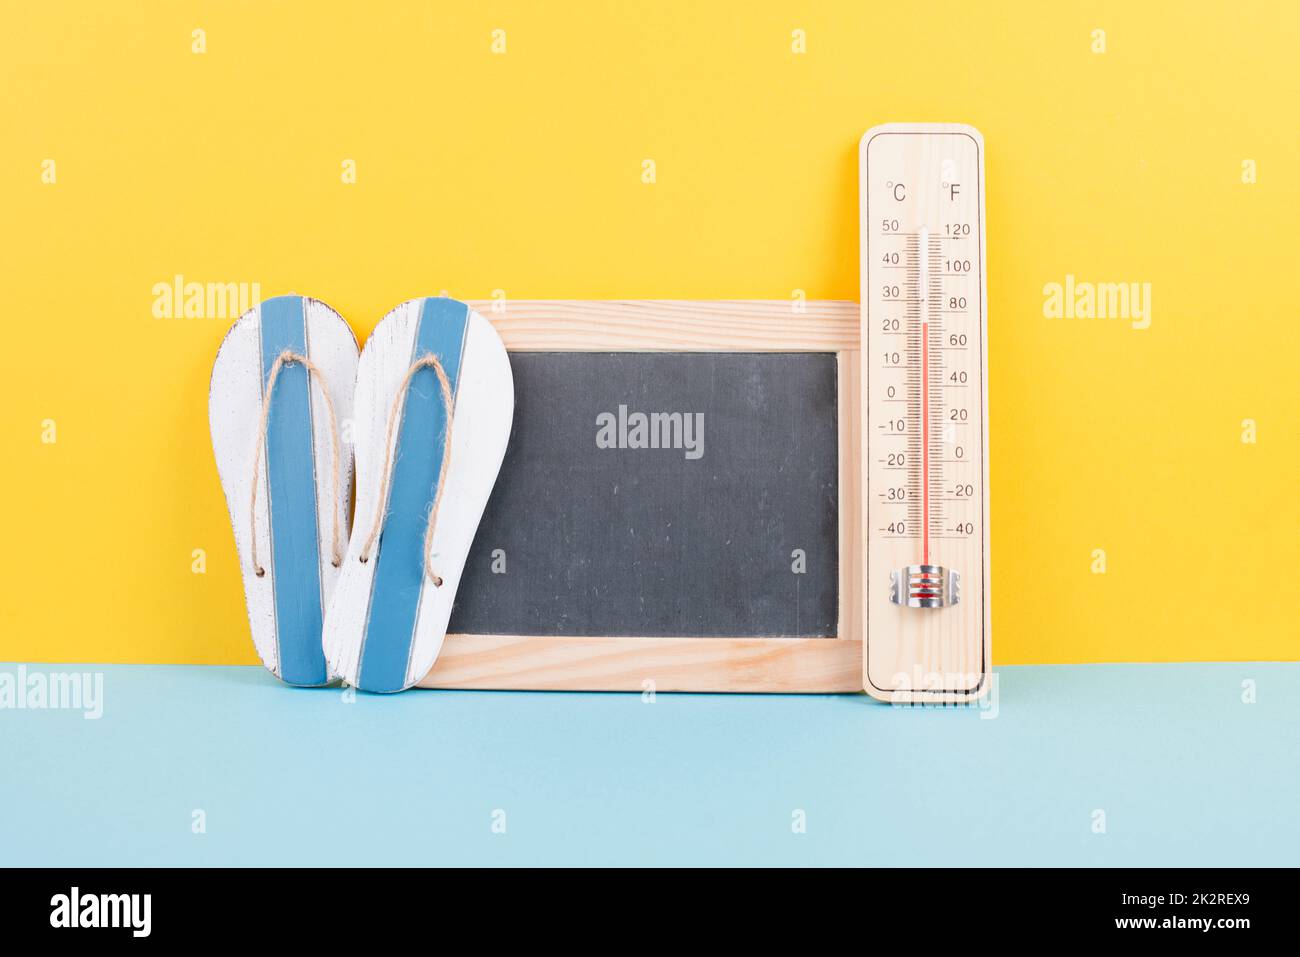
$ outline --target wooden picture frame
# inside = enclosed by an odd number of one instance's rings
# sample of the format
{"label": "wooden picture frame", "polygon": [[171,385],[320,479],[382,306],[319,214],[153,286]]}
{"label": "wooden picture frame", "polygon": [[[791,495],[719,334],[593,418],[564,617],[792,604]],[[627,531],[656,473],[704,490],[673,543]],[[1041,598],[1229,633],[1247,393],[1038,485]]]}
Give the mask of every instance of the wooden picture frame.
{"label": "wooden picture frame", "polygon": [[651,686],[658,691],[717,692],[862,692],[861,530],[860,323],[858,303],[841,301],[533,301],[473,301],[469,304],[492,322],[509,351],[614,352],[833,352],[838,356],[839,628],[835,637],[802,638],[742,637],[578,637],[448,634],[437,663],[421,681],[420,687],[517,690],[642,691]]}

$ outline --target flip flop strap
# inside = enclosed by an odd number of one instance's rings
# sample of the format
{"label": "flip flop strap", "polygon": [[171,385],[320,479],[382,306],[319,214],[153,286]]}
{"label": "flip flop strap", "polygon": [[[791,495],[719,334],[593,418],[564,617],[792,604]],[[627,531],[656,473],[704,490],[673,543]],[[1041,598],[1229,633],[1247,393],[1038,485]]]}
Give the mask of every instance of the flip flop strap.
{"label": "flip flop strap", "polygon": [[449,462],[453,413],[453,402],[449,378],[440,360],[433,353],[427,353],[415,361],[409,368],[395,393],[388,417],[385,441],[385,456],[375,519],[359,556],[361,563],[368,562],[371,551],[382,529],[390,483],[395,426],[398,412],[413,376],[423,368],[432,368],[437,377],[446,414],[446,425],[438,480],[426,530],[424,545],[424,572],[437,588],[444,582],[432,569],[432,545],[437,516],[445,485]]}
{"label": "flip flop strap", "polygon": [[284,366],[296,363],[303,365],[310,375],[319,378],[330,422],[333,454],[333,497],[331,501],[333,520],[332,533],[333,567],[341,565],[339,498],[341,475],[340,437],[334,406],[322,370],[304,355],[285,350],[276,359],[272,366],[264,393],[257,444],[254,460],[252,489],[250,501],[251,557],[255,575],[263,577],[266,571],[258,561],[256,511],[259,482],[259,468],[266,442],[271,401],[279,374]]}

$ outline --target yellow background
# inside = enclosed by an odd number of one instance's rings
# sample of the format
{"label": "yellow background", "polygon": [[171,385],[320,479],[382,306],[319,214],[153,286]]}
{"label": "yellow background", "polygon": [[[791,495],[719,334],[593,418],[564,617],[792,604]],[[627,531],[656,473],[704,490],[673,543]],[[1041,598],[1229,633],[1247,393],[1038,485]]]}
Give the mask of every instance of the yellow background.
{"label": "yellow background", "polygon": [[[209,369],[228,319],[154,319],[153,286],[179,273],[196,282],[259,282],[264,297],[293,290],[329,301],[363,338],[389,307],[416,294],[529,298],[769,298],[858,298],[856,146],[862,131],[884,121],[962,121],[979,127],[987,142],[994,645],[996,663],[1297,658],[1300,317],[1300,7],[1292,3],[1043,4],[941,3],[263,3],[203,2],[11,4],[0,30],[0,201],[5,335],[0,366],[6,540],[0,548],[4,593],[0,659],[253,663],[231,532],[210,449],[206,412]],[[1085,280],[1152,283],[1153,326],[1044,319],[1044,283]],[[491,54],[492,30],[506,30],[507,54]],[[57,444],[41,443],[42,420],[57,421]],[[1242,160],[1257,161],[1258,183],[1242,184]],[[191,573],[193,549],[207,550],[206,574]],[[344,159],[357,161],[357,184],[340,182]],[[1240,441],[1245,418],[1258,422],[1257,444]],[[57,183],[41,183],[42,160],[56,161]],[[791,53],[794,29],[806,30],[807,54]],[[1107,52],[1091,53],[1092,30],[1105,29]],[[657,162],[657,183],[640,182],[645,158]],[[1107,573],[1092,574],[1093,549],[1105,549]],[[192,31],[202,28],[208,52],[191,53]]]}

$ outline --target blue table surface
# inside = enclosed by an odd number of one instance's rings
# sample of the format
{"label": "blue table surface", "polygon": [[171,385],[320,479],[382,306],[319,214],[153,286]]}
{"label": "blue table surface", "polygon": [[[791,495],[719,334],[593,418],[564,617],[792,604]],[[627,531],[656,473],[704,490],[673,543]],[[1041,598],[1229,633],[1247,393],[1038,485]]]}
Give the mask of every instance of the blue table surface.
{"label": "blue table surface", "polygon": [[1294,865],[1300,862],[1300,663],[1204,664],[1026,666],[1000,668],[992,708],[891,708],[854,695],[671,695],[416,691],[394,696],[345,695],[340,688],[299,690],[282,686],[260,667],[0,664],[0,674],[86,671],[103,675],[103,717],[89,721],[77,710],[0,709],[0,865],[930,865]]}

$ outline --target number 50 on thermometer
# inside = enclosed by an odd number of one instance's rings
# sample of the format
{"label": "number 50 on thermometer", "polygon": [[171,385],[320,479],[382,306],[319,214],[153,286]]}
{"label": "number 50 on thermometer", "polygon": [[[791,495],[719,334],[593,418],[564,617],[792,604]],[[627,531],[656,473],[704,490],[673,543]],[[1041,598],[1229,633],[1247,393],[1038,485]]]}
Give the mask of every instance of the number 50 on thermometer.
{"label": "number 50 on thermometer", "polygon": [[864,581],[864,686],[875,698],[902,703],[971,701],[985,695],[990,683],[989,530],[984,175],[984,140],[975,128],[958,124],[888,124],[868,130],[860,144],[863,483]]}

